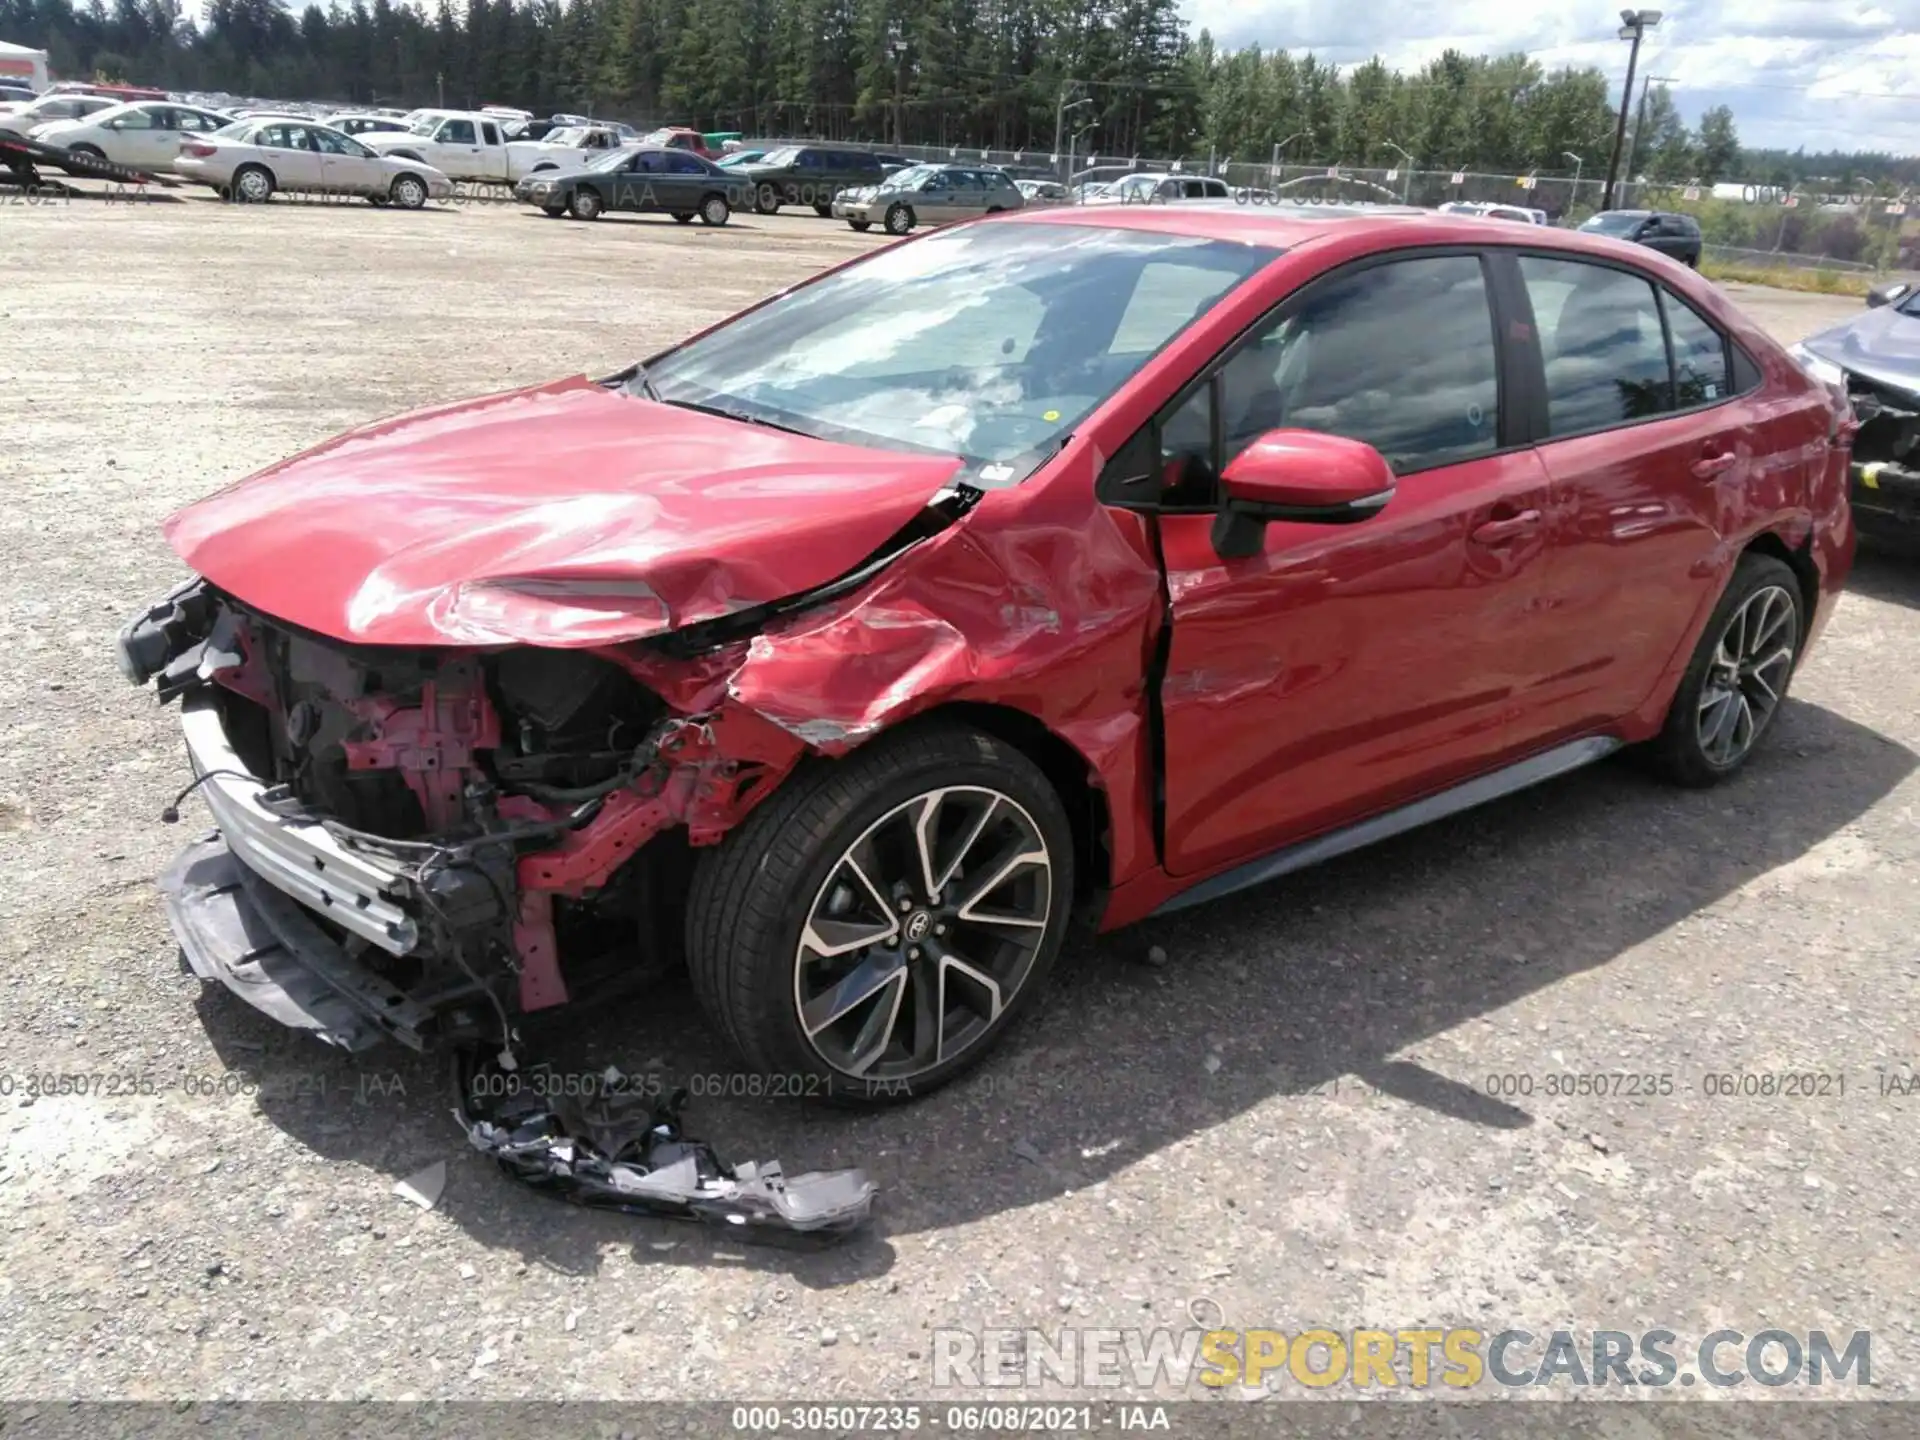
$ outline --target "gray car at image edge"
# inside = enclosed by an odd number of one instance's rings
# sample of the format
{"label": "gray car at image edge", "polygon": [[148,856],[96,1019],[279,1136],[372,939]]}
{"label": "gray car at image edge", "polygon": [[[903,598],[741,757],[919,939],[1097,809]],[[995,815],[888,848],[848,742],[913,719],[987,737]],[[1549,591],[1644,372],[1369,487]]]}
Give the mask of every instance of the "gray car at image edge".
{"label": "gray car at image edge", "polygon": [[845,220],[855,231],[865,231],[878,222],[889,234],[906,235],[919,224],[940,224],[1024,208],[1027,199],[1006,172],[992,166],[925,165],[910,166],[893,174],[880,183],[841,193],[832,206],[832,215]]}

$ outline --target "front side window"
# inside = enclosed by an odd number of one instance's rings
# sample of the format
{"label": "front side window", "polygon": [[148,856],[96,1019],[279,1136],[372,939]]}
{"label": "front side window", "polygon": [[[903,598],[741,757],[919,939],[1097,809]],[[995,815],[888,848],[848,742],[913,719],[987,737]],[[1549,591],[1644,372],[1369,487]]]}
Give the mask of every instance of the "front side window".
{"label": "front side window", "polygon": [[1633,273],[1587,262],[1523,256],[1518,263],[1534,313],[1545,369],[1550,435],[1557,438],[1648,418],[1672,410],[1673,397],[1663,325],[1653,283]]}
{"label": "front side window", "polygon": [[[1279,253],[1270,247],[1114,230],[1009,224],[937,233],[912,245],[894,247],[792,292],[660,358],[646,370],[655,393],[662,399],[873,447],[955,455],[978,464],[1033,460],[987,479],[1003,481],[1028,473],[1195,316],[1194,294],[1221,295],[1247,279]],[[1138,348],[1116,348],[1123,316],[1148,316],[1132,322]]]}
{"label": "front side window", "polygon": [[111,124],[114,129],[126,131],[142,131],[160,128],[153,115],[144,110],[131,109],[113,118]]}
{"label": "front side window", "polygon": [[477,143],[473,123],[465,120],[449,120],[441,128],[437,138],[441,143],[473,145]]}

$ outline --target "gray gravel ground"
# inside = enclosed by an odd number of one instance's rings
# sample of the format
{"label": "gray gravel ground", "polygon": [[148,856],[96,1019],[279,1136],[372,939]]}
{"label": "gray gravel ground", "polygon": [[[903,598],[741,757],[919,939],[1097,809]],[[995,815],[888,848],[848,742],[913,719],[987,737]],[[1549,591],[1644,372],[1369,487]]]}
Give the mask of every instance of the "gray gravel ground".
{"label": "gray gravel ground", "polygon": [[[720,232],[646,219],[557,224],[505,206],[407,213],[285,204],[244,211],[198,201],[0,207],[0,481],[0,1073],[0,1397],[931,1397],[934,1327],[1188,1327],[1190,1303],[1234,1326],[1619,1328],[1872,1331],[1873,1395],[1911,1398],[1920,1375],[1920,1165],[1915,1100],[1888,1091],[1915,1065],[1920,568],[1869,555],[1765,752],[1735,785],[1679,794],[1612,763],[1298,877],[1076,953],[1044,1017],[977,1075],[923,1104],[870,1118],[747,1099],[697,1102],[694,1129],[796,1168],[865,1163],[885,1189],[872,1233],[829,1253],[747,1248],[691,1228],[578,1211],[514,1187],[463,1145],[436,1065],[388,1054],[352,1065],[182,977],[150,882],[189,831],[154,819],[184,775],[175,719],[118,679],[109,644],[124,616],[180,574],[157,529],[173,507],[347,426],[412,406],[577,371],[599,374],[872,242],[809,216],[740,221]],[[731,1067],[677,982],[579,1029],[564,1056],[685,1077]],[[1846,1091],[1802,1099],[1710,1096],[1711,1075],[1784,1071],[1844,1075]],[[1739,300],[1787,340],[1851,312],[1856,301],[1743,290]],[[1671,1095],[1549,1097],[1549,1072],[1670,1075]],[[137,1076],[136,1093],[24,1099],[29,1075]],[[424,1214],[390,1194],[395,1179],[447,1160],[445,1198]],[[1531,1076],[1533,1095],[1488,1096],[1488,1076]]]}

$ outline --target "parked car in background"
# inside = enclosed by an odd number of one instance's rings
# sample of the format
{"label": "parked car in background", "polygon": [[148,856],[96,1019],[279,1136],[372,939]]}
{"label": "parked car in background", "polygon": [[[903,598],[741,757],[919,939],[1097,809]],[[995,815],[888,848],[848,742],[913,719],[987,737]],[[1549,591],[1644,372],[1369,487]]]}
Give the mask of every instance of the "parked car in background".
{"label": "parked car in background", "polygon": [[756,161],[733,169],[754,184],[755,208],[761,214],[774,214],[784,205],[808,205],[823,217],[831,214],[834,199],[841,191],[879,183],[887,174],[886,164],[876,152],[861,148],[821,145],[797,145],[775,149]]}
{"label": "parked car in background", "polygon": [[1071,203],[1073,197],[1066,185],[1056,180],[1026,179],[1016,178],[1015,183],[1028,206],[1051,204]]}
{"label": "parked car in background", "polygon": [[[1204,902],[1555,778],[1630,745],[1681,786],[1737,776],[1771,731],[1797,668],[1834,610],[1852,558],[1844,403],[1706,281],[1594,237],[1402,213],[1191,206],[1053,209],[944,231],[824,272],[613,376],[570,378],[380,421],[276,464],[170,517],[165,537],[194,577],[136,613],[116,645],[122,673],[178,707],[197,797],[213,814],[160,884],[189,968],[271,1015],[342,1045],[511,1044],[512,1016],[589,996],[599,958],[629,969],[639,927],[688,964],[693,995],[751,1072],[852,1103],[900,1102],[956,1078],[1042,1003],[1048,974],[1077,919],[1104,930]],[[1781,794],[1778,768],[1753,775],[1738,804],[1758,816]],[[1356,903],[1394,903],[1394,864],[1367,871]]]}
{"label": "parked car in background", "polygon": [[1534,208],[1488,202],[1448,202],[1438,207],[1439,213],[1503,220],[1517,223],[1543,225],[1548,224],[1545,212]]}
{"label": "parked car in background", "polygon": [[1851,506],[1863,534],[1910,549],[1920,546],[1920,285],[1895,279],[1869,291],[1864,314],[1819,332],[1791,348],[1792,355],[1812,377],[1847,393],[1859,428],[1852,445]]}
{"label": "parked car in background", "polygon": [[[550,132],[542,141],[510,141],[504,136],[502,120],[481,112],[420,111],[404,133],[369,133],[363,141],[378,154],[423,162],[457,181],[500,183],[515,181],[535,170],[585,165],[621,142],[618,128],[607,125],[589,125]],[[580,143],[554,143],[560,134]]]}
{"label": "parked car in background", "polygon": [[0,84],[0,106],[30,104],[38,97],[37,92],[30,88],[7,84]]}
{"label": "parked car in background", "polygon": [[1642,245],[1668,255],[1697,269],[1703,250],[1703,238],[1696,218],[1683,213],[1640,210],[1612,210],[1600,212],[1590,217],[1577,228],[1584,233],[1602,235]]}
{"label": "parked car in background", "polygon": [[351,137],[369,133],[404,133],[408,127],[401,119],[392,116],[360,113],[341,113],[328,116],[324,122],[331,128]]}
{"label": "parked car in background", "polygon": [[710,146],[704,132],[681,126],[669,126],[657,128],[641,136],[641,143],[687,151],[708,160],[718,160],[723,152],[716,146]]}
{"label": "parked car in background", "polygon": [[760,161],[767,152],[763,150],[741,148],[726,153],[716,163],[727,169],[737,169]]}
{"label": "parked car in background", "polygon": [[866,231],[877,222],[891,235],[905,235],[921,224],[936,225],[1024,208],[1027,198],[1005,173],[993,167],[924,164],[902,168],[876,183],[843,191],[831,206],[831,214],[846,221],[855,231]]}
{"label": "parked car in background", "polygon": [[234,122],[231,115],[166,102],[141,101],[110,107],[80,118],[50,122],[36,127],[29,138],[82,155],[148,171],[171,171],[185,139],[209,135]]}
{"label": "parked car in background", "polygon": [[1135,173],[1114,181],[1104,193],[1089,198],[1083,203],[1102,204],[1164,204],[1206,200],[1230,200],[1233,194],[1225,181],[1215,177],[1148,173]]}
{"label": "parked car in background", "polygon": [[595,220],[608,211],[670,214],[683,225],[696,218],[711,226],[726,225],[734,208],[752,204],[752,184],[685,149],[644,144],[609,153],[593,164],[574,169],[544,170],[526,176],[515,187],[515,197],[555,217],[567,215],[580,220]]}
{"label": "parked car in background", "polygon": [[52,123],[86,118],[102,111],[116,108],[122,103],[108,98],[81,94],[48,92],[29,102],[0,110],[0,129],[30,138],[36,127]]}
{"label": "parked car in background", "polygon": [[445,174],[416,160],[382,157],[354,137],[313,122],[270,119],[240,121],[213,134],[187,137],[173,167],[180,176],[206,185],[239,202],[264,203],[278,192],[357,195],[377,204],[391,203],[402,209],[418,209],[430,198],[443,198],[452,193],[452,184]]}

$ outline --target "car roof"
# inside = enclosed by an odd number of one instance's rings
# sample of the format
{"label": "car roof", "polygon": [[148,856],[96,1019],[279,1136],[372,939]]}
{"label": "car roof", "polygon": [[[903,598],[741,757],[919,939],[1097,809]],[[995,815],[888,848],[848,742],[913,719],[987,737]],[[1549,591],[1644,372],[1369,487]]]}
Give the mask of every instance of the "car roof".
{"label": "car roof", "polygon": [[1316,241],[1374,233],[1389,235],[1400,246],[1457,244],[1484,247],[1501,243],[1619,258],[1626,254],[1643,261],[1649,251],[1607,237],[1545,226],[1489,226],[1481,218],[1399,206],[1249,205],[1234,201],[1201,200],[1179,205],[1064,207],[990,217],[980,222],[1072,226],[1077,225],[1237,241],[1290,249]]}

